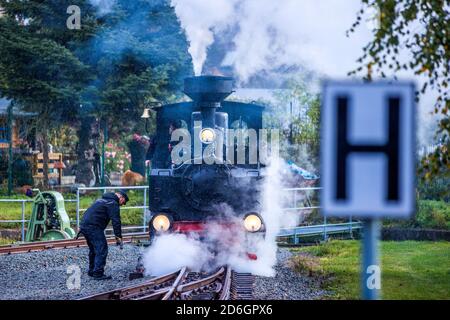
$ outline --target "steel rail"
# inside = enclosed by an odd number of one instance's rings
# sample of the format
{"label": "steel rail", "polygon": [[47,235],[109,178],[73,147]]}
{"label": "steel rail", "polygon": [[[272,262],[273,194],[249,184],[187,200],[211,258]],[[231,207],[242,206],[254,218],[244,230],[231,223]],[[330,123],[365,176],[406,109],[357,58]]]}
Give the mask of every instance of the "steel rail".
{"label": "steel rail", "polygon": [[219,300],[229,300],[230,298],[231,288],[232,276],[232,272],[231,267],[227,267],[225,278],[223,282],[223,285],[221,293],[219,297]]}
{"label": "steel rail", "polygon": [[[232,276],[232,272],[231,267],[221,267],[218,271],[211,275],[198,280],[182,283],[187,278],[189,271],[187,267],[183,267],[181,270],[159,277],[152,279],[140,284],[97,294],[81,298],[78,300],[167,300],[185,298],[193,292],[200,291],[214,283],[220,281],[213,292],[213,296],[221,300],[227,300],[231,298]],[[173,283],[168,284],[166,283],[174,279]]]}
{"label": "steel rail", "polygon": [[160,292],[164,290],[164,289],[154,291],[156,287],[177,277],[184,269],[178,271],[171,273],[155,278],[151,279],[140,284],[122,288],[116,289],[110,291],[104,292],[81,298],[78,300],[124,300],[133,299],[148,292]]}
{"label": "steel rail", "polygon": [[181,282],[187,277],[188,271],[186,267],[182,269],[182,271],[171,287],[168,291],[162,298],[162,300],[169,300],[176,290],[176,289]]}
{"label": "steel rail", "polygon": [[187,267],[183,267],[179,272],[177,277],[172,285],[170,286],[146,295],[140,296],[132,300],[155,300],[159,299],[164,300],[169,300],[170,298],[174,293],[176,289],[180,282],[184,280],[187,275],[188,271]]}
{"label": "steel rail", "polygon": [[[42,241],[30,243],[13,244],[9,245],[0,246],[0,255],[5,255],[12,254],[33,252],[46,250],[51,249],[63,249],[83,247],[87,246],[86,239],[70,239],[68,240],[64,240]],[[128,236],[123,237],[123,243],[131,243],[135,240],[149,237],[147,234],[142,234],[138,235]],[[107,237],[107,244],[114,244],[116,241],[114,237]]]}
{"label": "steel rail", "polygon": [[194,281],[184,284],[178,286],[176,290],[178,293],[182,293],[188,291],[190,291],[199,287],[207,286],[208,285],[214,282],[225,273],[225,268],[221,267],[217,272],[210,276]]}
{"label": "steel rail", "polygon": [[231,269],[228,265],[226,268],[222,267],[214,274],[207,277],[178,286],[176,291],[176,295],[182,299],[190,300],[194,300],[196,298],[205,299],[227,300],[230,298],[231,284],[231,277],[232,273]]}

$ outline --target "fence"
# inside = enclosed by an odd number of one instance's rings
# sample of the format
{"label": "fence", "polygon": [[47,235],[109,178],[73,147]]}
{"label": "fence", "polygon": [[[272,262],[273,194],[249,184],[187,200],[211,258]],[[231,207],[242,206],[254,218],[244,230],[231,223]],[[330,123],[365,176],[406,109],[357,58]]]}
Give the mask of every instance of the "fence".
{"label": "fence", "polygon": [[[21,205],[21,220],[0,220],[0,224],[15,223],[21,223],[21,240],[24,241],[25,239],[25,224],[26,224],[31,220],[25,219],[26,203],[31,203],[34,201],[31,199],[0,199],[0,203],[20,203]],[[63,201],[68,202],[74,202],[77,200],[71,199],[66,199]]]}
{"label": "fence", "polygon": [[330,224],[316,225],[304,226],[292,228],[282,228],[278,234],[278,238],[292,238],[294,244],[299,244],[301,238],[322,237],[326,241],[329,235],[347,234],[353,239],[353,233],[358,231],[362,229],[362,222],[350,222],[348,223],[342,223]]}
{"label": "fence", "polygon": [[[121,210],[141,209],[143,210],[142,219],[142,226],[122,227],[123,230],[143,230],[140,232],[144,232],[147,230],[146,211],[148,208],[147,202],[148,186],[131,186],[127,187],[115,186],[109,187],[81,187],[77,189],[76,196],[76,226],[78,230],[80,223],[80,214],[88,209],[86,208],[80,208],[80,197],[81,191],[101,191],[105,192],[108,190],[143,190],[143,206],[127,206],[121,207]],[[125,232],[124,235],[133,235],[139,232]],[[104,231],[109,234],[113,229],[109,228]]]}
{"label": "fence", "polygon": [[[142,232],[146,232],[148,228],[147,223],[147,216],[146,212],[148,208],[147,200],[148,186],[133,186],[127,187],[114,186],[110,187],[79,187],[76,191],[76,199],[65,199],[64,201],[68,203],[72,202],[76,202],[75,214],[76,212],[75,220],[70,223],[78,229],[79,227],[82,213],[88,209],[81,207],[81,200],[85,191],[101,191],[106,192],[109,190],[143,190],[143,204],[136,206],[129,206],[121,207],[121,210],[142,209],[142,225],[138,226],[126,226],[121,229],[131,232],[124,232],[124,235],[132,235]],[[307,193],[310,192],[322,189],[318,187],[308,187],[306,188],[288,188],[283,190],[286,192],[292,192],[292,206],[283,209],[288,212],[293,211],[302,212],[306,210],[320,209],[320,206],[298,206],[298,201],[303,199],[310,203],[311,201]],[[21,238],[23,242],[25,238],[25,226],[29,221],[26,217],[26,204],[34,201],[31,199],[0,199],[0,203],[19,203],[21,206],[21,220],[0,220],[0,224],[11,223],[21,223]],[[299,198],[298,193],[303,191],[306,195],[302,198]],[[105,230],[107,234],[111,232],[113,228],[109,228]],[[324,218],[324,225],[326,225],[326,218]],[[130,230],[136,230],[133,232]]]}

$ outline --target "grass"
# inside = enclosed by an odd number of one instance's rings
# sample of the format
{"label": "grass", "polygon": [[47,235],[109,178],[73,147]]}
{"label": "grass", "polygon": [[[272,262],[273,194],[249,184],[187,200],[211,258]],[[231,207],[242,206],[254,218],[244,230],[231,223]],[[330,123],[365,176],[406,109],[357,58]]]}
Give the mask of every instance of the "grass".
{"label": "grass", "polygon": [[5,245],[14,243],[15,241],[11,239],[7,238],[0,238],[0,245]]}
{"label": "grass", "polygon": [[[0,220],[21,220],[21,203],[4,203],[0,202]],[[143,209],[121,209],[121,219],[123,225],[138,225],[142,224]],[[126,206],[143,206],[143,190],[131,190],[127,192],[130,199]],[[80,195],[80,209],[87,209],[96,199],[101,197],[101,191],[84,195]],[[65,202],[65,208],[74,225],[76,222],[76,202]],[[0,228],[19,228],[21,224],[19,223],[0,223]],[[32,208],[32,202],[25,204],[25,218],[29,219]],[[23,195],[15,195],[11,196],[0,196],[0,199],[31,199],[26,197]],[[74,194],[67,193],[63,195],[65,199],[77,199]],[[82,211],[80,215],[82,218]]]}
{"label": "grass", "polygon": [[[450,299],[450,242],[425,242],[409,241],[399,242],[383,241],[381,245],[382,299]],[[296,271],[312,276],[320,276],[327,280],[322,281],[323,287],[331,292],[329,298],[336,299],[360,299],[360,242],[355,240],[338,240],[317,246],[296,248],[291,250],[296,254],[290,263]]]}

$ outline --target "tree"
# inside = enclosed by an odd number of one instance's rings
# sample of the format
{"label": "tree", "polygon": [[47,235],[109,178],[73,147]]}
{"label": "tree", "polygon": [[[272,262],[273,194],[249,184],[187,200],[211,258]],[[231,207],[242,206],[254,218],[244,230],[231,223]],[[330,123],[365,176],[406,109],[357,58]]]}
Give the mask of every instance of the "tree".
{"label": "tree", "polygon": [[[423,76],[426,81],[417,93],[417,99],[431,89],[435,90],[438,95],[434,105],[434,111],[438,118],[438,129],[435,136],[440,142],[438,148],[422,160],[422,168],[425,178],[430,178],[442,172],[448,177],[450,173],[450,121],[449,112],[450,104],[448,87],[450,80],[450,52],[449,48],[450,22],[450,4],[448,0],[362,0],[363,7],[358,14],[357,19],[349,31],[353,32],[361,23],[363,14],[370,8],[375,8],[378,12],[379,26],[373,32],[373,38],[363,49],[363,54],[358,61],[361,65],[349,75],[353,75],[365,71],[365,78],[369,80],[376,74],[386,78],[386,69],[396,73],[402,70],[411,70],[417,75]],[[400,57],[402,53],[408,56],[409,61],[401,61]]]}
{"label": "tree", "polygon": [[[269,112],[265,116],[265,127],[282,128],[281,149],[282,155],[288,159],[295,161],[308,170],[314,171],[317,170],[320,144],[320,103],[319,96],[311,92],[303,79],[298,79],[294,78],[287,81],[286,89],[275,94],[276,102],[276,106]],[[297,106],[294,111],[292,106]],[[288,112],[285,111],[288,107]]]}
{"label": "tree", "polygon": [[37,127],[44,156],[44,185],[48,186],[48,140],[49,130],[74,117],[79,103],[79,93],[88,77],[87,69],[71,51],[68,47],[68,38],[60,36],[65,32],[57,32],[49,27],[55,16],[61,16],[64,1],[28,1],[24,2],[0,0],[0,5],[3,9],[4,14],[0,19],[0,94],[21,104],[25,110],[37,113]]}
{"label": "tree", "polygon": [[[192,62],[187,50],[188,46],[187,40],[169,0],[117,0],[109,12],[100,19],[102,23],[95,37],[80,50],[80,59],[89,66],[96,77],[83,97],[83,106],[86,111],[82,121],[93,121],[102,120],[103,125],[107,125],[110,136],[115,137],[133,133],[142,127],[140,116],[144,108],[150,100],[170,101],[176,92],[181,92],[183,78],[193,74]],[[92,138],[93,131],[79,130],[79,157],[82,157]],[[84,162],[79,168],[77,175],[79,181],[88,176],[91,169],[88,162]],[[87,124],[82,125],[86,127],[92,127]]]}
{"label": "tree", "polygon": [[[192,62],[187,50],[188,44],[169,0],[117,0],[106,14],[91,4],[90,0],[40,0],[18,1],[0,0],[5,15],[0,18],[0,89],[1,95],[11,98],[23,104],[27,110],[37,112],[44,154],[48,154],[48,130],[53,127],[57,128],[63,124],[72,124],[78,128],[78,160],[77,181],[87,184],[92,180],[92,161],[84,161],[86,152],[100,141],[100,123],[109,127],[112,136],[131,131],[136,127],[143,109],[149,99],[170,100],[181,87],[181,80],[192,73]],[[81,13],[81,30],[73,30],[66,28],[67,8],[72,5],[78,5]]]}

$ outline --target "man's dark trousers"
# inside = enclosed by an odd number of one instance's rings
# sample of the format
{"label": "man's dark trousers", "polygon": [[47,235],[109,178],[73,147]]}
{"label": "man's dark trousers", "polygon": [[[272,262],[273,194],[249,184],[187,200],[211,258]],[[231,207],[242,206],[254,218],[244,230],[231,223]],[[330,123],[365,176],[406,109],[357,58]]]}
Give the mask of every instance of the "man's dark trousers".
{"label": "man's dark trousers", "polygon": [[82,228],[82,233],[86,239],[89,249],[89,273],[96,277],[101,277],[104,273],[104,269],[106,264],[106,260],[108,253],[108,246],[104,232],[102,229],[93,226],[86,228]]}

